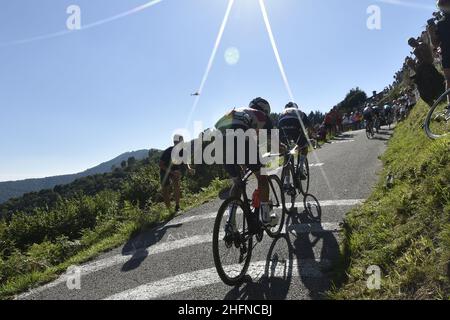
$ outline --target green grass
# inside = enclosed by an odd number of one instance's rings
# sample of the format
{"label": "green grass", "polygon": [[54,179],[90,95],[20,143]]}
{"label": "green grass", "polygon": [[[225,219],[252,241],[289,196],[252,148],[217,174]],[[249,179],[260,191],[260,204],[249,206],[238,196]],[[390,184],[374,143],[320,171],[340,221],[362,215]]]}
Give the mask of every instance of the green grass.
{"label": "green grass", "polygon": [[[345,220],[341,250],[341,260],[336,272],[335,287],[328,293],[331,299],[450,299],[450,138],[433,141],[429,140],[420,128],[429,109],[422,100],[412,111],[408,119],[398,125],[386,151],[382,158],[384,170],[373,193],[365,203],[348,214]],[[368,290],[366,283],[368,276],[365,271],[372,265],[380,266],[382,273],[381,286],[380,290]],[[385,178],[390,172],[395,178],[393,188],[385,187]]]}
{"label": "green grass", "polygon": [[[68,267],[81,264],[91,260],[105,252],[121,245],[140,232],[147,230],[153,227],[158,223],[164,222],[173,218],[173,214],[169,212],[160,204],[151,209],[153,213],[158,212],[158,214],[152,214],[146,213],[130,205],[125,208],[126,214],[132,218],[120,223],[112,234],[102,238],[101,230],[93,230],[89,238],[92,244],[56,266],[52,266],[39,271],[35,271],[25,272],[21,275],[10,278],[5,283],[0,286],[0,299],[12,299],[14,295],[39,286],[54,280],[61,274],[65,272]],[[217,197],[219,191],[229,186],[229,181],[217,180],[212,181],[209,187],[205,188],[200,192],[196,194],[191,194],[181,199],[181,206],[186,210],[197,207],[206,202]]]}

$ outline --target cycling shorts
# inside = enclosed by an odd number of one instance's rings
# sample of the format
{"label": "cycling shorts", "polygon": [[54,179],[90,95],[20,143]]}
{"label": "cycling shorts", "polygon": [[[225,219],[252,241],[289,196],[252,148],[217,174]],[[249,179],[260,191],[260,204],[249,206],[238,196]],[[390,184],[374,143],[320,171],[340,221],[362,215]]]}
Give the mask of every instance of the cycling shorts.
{"label": "cycling shorts", "polygon": [[[261,159],[259,149],[257,142],[252,141],[252,142],[248,139],[245,140],[244,146],[242,149],[239,145],[239,141],[238,137],[224,135],[223,144],[223,158],[224,168],[227,173],[233,178],[237,178],[241,176],[241,166],[245,165],[244,166],[249,169],[253,172],[259,172],[263,166],[260,160]],[[234,157],[230,155],[231,159],[227,159],[227,152],[231,151],[227,149],[227,145],[231,138],[234,146],[233,153]]]}

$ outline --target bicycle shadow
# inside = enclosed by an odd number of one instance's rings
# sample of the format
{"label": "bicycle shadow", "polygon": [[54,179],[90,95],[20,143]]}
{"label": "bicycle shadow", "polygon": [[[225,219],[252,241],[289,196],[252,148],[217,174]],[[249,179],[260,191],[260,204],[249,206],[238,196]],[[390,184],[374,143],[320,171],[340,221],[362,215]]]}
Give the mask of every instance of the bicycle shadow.
{"label": "bicycle shadow", "polygon": [[121,271],[126,272],[137,269],[148,256],[148,248],[160,242],[168,231],[169,229],[178,228],[182,226],[182,224],[178,224],[174,225],[162,226],[161,227],[142,233],[127,242],[122,249],[122,255],[127,256],[131,256],[129,260],[122,265]]}
{"label": "bicycle shadow", "polygon": [[225,295],[224,300],[281,300],[286,299],[292,280],[294,267],[293,251],[287,238],[286,235],[281,235],[273,240],[266,258],[265,266],[257,270],[258,276],[258,280],[254,281],[251,276],[247,275],[243,284],[232,289]]}
{"label": "bicycle shadow", "polygon": [[378,135],[376,135],[371,139],[374,140],[384,141],[388,141],[391,139],[386,137],[380,136],[381,133],[378,133]]}
{"label": "bicycle shadow", "polygon": [[[313,299],[324,299],[326,292],[332,287],[331,271],[332,263],[338,259],[340,251],[338,241],[332,232],[324,229],[322,224],[315,219],[311,219],[306,211],[294,216],[290,216],[290,222],[291,228],[288,228],[286,235],[291,243],[293,250],[294,257],[298,262],[298,273],[304,286],[309,290],[309,296]],[[309,226],[309,230],[304,230],[305,226]]]}
{"label": "bicycle shadow", "polygon": [[255,281],[248,275],[244,284],[233,288],[225,295],[224,300],[241,300],[245,299],[256,300],[275,300],[286,299],[293,282],[294,277],[298,275],[301,283],[308,291],[309,297],[313,299],[325,299],[325,293],[332,287],[331,272],[332,261],[339,259],[339,244],[333,233],[324,229],[321,223],[321,210],[319,201],[314,209],[320,211],[320,215],[309,212],[311,209],[308,205],[302,212],[292,211],[287,215],[286,224],[286,232],[272,241],[267,257],[264,271]]}

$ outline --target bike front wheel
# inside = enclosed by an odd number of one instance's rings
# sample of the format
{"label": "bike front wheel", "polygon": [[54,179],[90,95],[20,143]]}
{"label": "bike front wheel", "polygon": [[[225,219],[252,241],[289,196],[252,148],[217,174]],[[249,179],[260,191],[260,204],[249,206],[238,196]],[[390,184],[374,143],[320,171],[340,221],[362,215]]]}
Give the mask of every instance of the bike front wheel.
{"label": "bike front wheel", "polygon": [[278,224],[273,227],[267,227],[266,230],[267,234],[272,238],[278,237],[282,230],[284,225],[285,217],[285,201],[284,194],[282,188],[281,180],[277,175],[269,176],[269,202],[273,207],[273,209],[277,215],[278,219]]}
{"label": "bike front wheel", "polygon": [[450,134],[450,110],[446,109],[447,105],[447,98],[450,94],[450,90],[449,90],[439,97],[431,108],[426,118],[424,128],[427,135],[430,139],[437,139],[441,138]]}
{"label": "bike front wheel", "polygon": [[224,283],[230,286],[234,286],[239,284],[243,281],[250,264],[253,246],[253,237],[249,229],[249,221],[247,220],[250,214],[249,210],[239,198],[229,198],[220,207],[215,221],[213,233],[213,254],[215,266],[219,276]]}

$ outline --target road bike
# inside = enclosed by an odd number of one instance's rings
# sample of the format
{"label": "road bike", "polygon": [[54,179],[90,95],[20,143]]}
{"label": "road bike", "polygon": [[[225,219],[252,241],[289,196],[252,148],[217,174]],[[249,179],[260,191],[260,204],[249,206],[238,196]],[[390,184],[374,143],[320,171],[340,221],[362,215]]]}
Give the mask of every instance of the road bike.
{"label": "road bike", "polygon": [[450,94],[450,89],[443,94],[438,98],[431,108],[427,116],[424,124],[424,128],[427,135],[430,139],[437,139],[441,138],[450,134],[450,107],[448,110],[447,98]]}
{"label": "road bike", "polygon": [[366,121],[366,135],[368,139],[373,139],[375,135],[372,123],[371,121]]}
{"label": "road bike", "polygon": [[[304,197],[309,193],[310,175],[308,158],[298,152],[296,145],[294,148],[284,154],[281,155],[284,159],[283,167],[281,176],[281,180],[284,196],[286,203],[285,205],[288,212],[291,212],[295,207],[296,200],[297,196],[301,194]],[[303,179],[300,178],[303,174]]]}
{"label": "road bike", "polygon": [[279,177],[275,175],[268,176],[270,195],[269,202],[273,210],[278,213],[278,224],[273,227],[267,227],[262,224],[259,217],[260,208],[255,207],[247,193],[248,183],[250,178],[254,173],[247,169],[243,174],[238,187],[241,191],[241,197],[231,197],[224,201],[219,210],[215,221],[213,233],[213,256],[216,269],[222,281],[227,285],[234,286],[242,283],[248,270],[252,254],[254,236],[259,243],[263,240],[264,233],[267,233],[271,238],[275,238],[280,235],[284,225],[285,215],[284,198],[281,188],[281,182]]}

